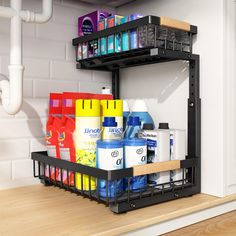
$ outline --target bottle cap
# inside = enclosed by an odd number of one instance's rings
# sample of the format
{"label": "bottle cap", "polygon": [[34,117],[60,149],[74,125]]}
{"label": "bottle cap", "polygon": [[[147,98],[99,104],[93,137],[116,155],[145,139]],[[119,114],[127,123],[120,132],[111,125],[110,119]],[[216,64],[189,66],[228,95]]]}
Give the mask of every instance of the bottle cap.
{"label": "bottle cap", "polygon": [[109,87],[102,87],[101,93],[104,94],[111,94],[111,88]]}
{"label": "bottle cap", "polygon": [[115,117],[104,117],[104,122],[102,124],[103,127],[117,127],[117,122],[115,121]]}
{"label": "bottle cap", "polygon": [[129,106],[127,101],[123,100],[123,112],[129,112],[130,111]]}
{"label": "bottle cap", "polygon": [[159,129],[169,129],[169,124],[167,123],[159,123]]}
{"label": "bottle cap", "polygon": [[76,116],[79,117],[100,117],[100,101],[98,100],[90,99],[92,100],[83,99],[80,99],[76,100]]}
{"label": "bottle cap", "polygon": [[132,112],[147,112],[148,110],[146,104],[144,100],[135,100],[133,105],[132,108]]}
{"label": "bottle cap", "polygon": [[123,101],[121,100],[101,100],[101,115],[104,117],[115,117],[119,116],[122,117],[123,115]]}
{"label": "bottle cap", "polygon": [[154,124],[150,123],[144,123],[143,126],[143,130],[154,130]]}
{"label": "bottle cap", "polygon": [[128,126],[140,126],[141,124],[140,118],[136,116],[130,116],[128,120]]}

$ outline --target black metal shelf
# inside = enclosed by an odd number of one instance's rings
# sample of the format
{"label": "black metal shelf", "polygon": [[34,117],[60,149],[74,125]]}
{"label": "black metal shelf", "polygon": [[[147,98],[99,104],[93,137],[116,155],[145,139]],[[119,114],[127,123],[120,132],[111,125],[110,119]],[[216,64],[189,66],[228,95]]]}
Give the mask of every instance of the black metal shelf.
{"label": "black metal shelf", "polygon": [[[146,46],[131,50],[103,55],[95,56],[78,60],[77,69],[91,70],[110,71],[112,82],[112,92],[115,99],[119,99],[120,95],[120,69],[151,64],[180,60],[189,61],[189,97],[187,102],[188,127],[187,133],[188,141],[188,147],[186,160],[180,161],[180,168],[187,171],[186,177],[182,176],[182,185],[176,186],[174,182],[169,182],[169,188],[165,188],[166,183],[151,187],[149,186],[145,189],[141,189],[139,193],[133,193],[129,190],[123,192],[122,196],[117,196],[113,199],[99,197],[99,185],[95,191],[89,191],[79,190],[75,187],[52,178],[45,175],[45,166],[50,165],[55,168],[66,170],[68,175],[69,171],[76,173],[81,173],[81,176],[85,174],[96,178],[106,180],[106,186],[108,186],[108,181],[115,181],[125,177],[129,178],[133,176],[133,168],[110,171],[103,170],[61,160],[46,156],[46,152],[32,153],[32,158],[34,161],[34,171],[35,177],[39,177],[44,185],[54,185],[106,204],[114,212],[119,213],[174,199],[193,195],[200,192],[201,188],[201,100],[199,94],[199,55],[192,54],[192,36],[197,33],[197,27],[191,25],[188,33],[187,31],[187,45],[184,41],[169,40],[169,33],[177,38],[179,32],[174,29],[162,29],[160,25],[160,18],[155,16],[147,16],[140,19],[126,23],[122,25],[107,29],[79,38],[73,39],[73,45],[79,47],[79,45],[94,40],[98,40],[113,34],[121,33],[125,31],[129,34],[131,29],[139,30],[139,27],[146,27],[146,33],[149,26],[152,27],[155,36],[153,41],[146,44]],[[165,38],[158,37],[158,30],[163,30],[167,33]],[[35,163],[39,162],[38,175],[36,175]],[[186,36],[186,31],[183,35]]]}
{"label": "black metal shelf", "polygon": [[[135,20],[110,28],[100,31],[95,32],[92,34],[81,37],[75,38],[72,41],[73,46],[77,46],[79,44],[94,40],[99,38],[106,37],[110,35],[115,34],[119,32],[127,31],[132,29],[137,28],[141,26],[148,25],[160,25],[160,17],[156,16],[152,16],[150,15],[139,19]],[[189,34],[190,33],[194,35],[197,34],[197,27],[193,25],[191,25]]]}
{"label": "black metal shelf", "polygon": [[193,54],[186,52],[176,51],[159,48],[139,48],[141,49],[136,49],[125,52],[116,53],[109,55],[107,55],[79,60],[77,65],[77,69],[99,70],[106,71],[113,71],[130,67],[164,62],[180,60],[194,60],[198,55]]}
{"label": "black metal shelf", "polygon": [[[87,197],[109,206],[112,211],[116,213],[120,213],[144,207],[150,205],[169,200],[191,195],[198,192],[198,188],[195,184],[194,170],[199,167],[199,158],[190,158],[186,157],[186,160],[180,160],[180,167],[183,171],[187,169],[192,171],[188,178],[183,177],[182,180],[148,186],[142,189],[138,192],[133,192],[129,189],[126,191],[122,191],[122,194],[111,198],[107,196],[102,198],[99,194],[99,186],[98,184],[96,190],[85,190],[76,188],[76,173],[80,173],[82,180],[84,175],[91,177],[96,177],[98,182],[101,179],[105,180],[108,187],[108,181],[117,181],[118,179],[129,178],[129,179],[134,176],[133,168],[127,168],[119,170],[111,170],[109,171],[92,167],[86,166],[47,156],[47,152],[35,152],[31,154],[31,158],[33,161],[33,165],[34,177],[38,177],[45,186],[49,186],[53,185],[67,190],[68,191]],[[66,170],[67,176],[67,181],[65,184],[61,177],[60,179],[51,176],[50,171],[48,176],[45,175],[46,165],[50,169],[52,168],[56,174],[56,169],[61,173]],[[74,184],[72,187],[69,183],[69,173],[73,172],[74,178]],[[36,161],[38,163],[38,167],[36,171]],[[181,182],[178,186],[174,183]],[[167,183],[170,187],[165,187]]]}

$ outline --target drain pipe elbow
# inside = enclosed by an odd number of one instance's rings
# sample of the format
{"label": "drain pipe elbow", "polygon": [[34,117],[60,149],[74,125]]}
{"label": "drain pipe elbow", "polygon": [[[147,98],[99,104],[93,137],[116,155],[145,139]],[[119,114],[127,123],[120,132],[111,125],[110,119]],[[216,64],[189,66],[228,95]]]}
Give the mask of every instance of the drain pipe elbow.
{"label": "drain pipe elbow", "polygon": [[4,109],[8,114],[13,115],[20,111],[23,99],[23,76],[24,66],[20,65],[10,65],[8,66],[9,72],[9,80],[4,80],[0,81],[0,88],[2,92],[1,97],[2,101],[2,105]]}
{"label": "drain pipe elbow", "polygon": [[21,16],[23,20],[27,22],[44,23],[48,21],[52,16],[53,7],[52,0],[43,0],[42,3],[42,13],[36,13],[29,11],[21,11]]}

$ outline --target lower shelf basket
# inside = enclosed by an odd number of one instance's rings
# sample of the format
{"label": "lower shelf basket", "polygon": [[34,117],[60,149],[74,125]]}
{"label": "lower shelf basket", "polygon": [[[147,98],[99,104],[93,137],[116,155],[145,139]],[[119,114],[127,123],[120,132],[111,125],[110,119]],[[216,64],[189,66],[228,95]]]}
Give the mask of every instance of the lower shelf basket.
{"label": "lower shelf basket", "polygon": [[[117,213],[121,213],[166,201],[193,195],[200,192],[199,183],[196,183],[197,179],[197,172],[200,163],[198,158],[194,158],[183,160],[179,160],[155,163],[118,170],[113,170],[109,171],[70,162],[56,158],[48,157],[46,152],[33,152],[31,155],[33,162],[34,177],[38,177],[45,186],[54,185],[77,194],[91,199],[110,207],[111,211]],[[182,178],[177,181],[171,181],[166,183],[146,185],[133,191],[130,186],[133,177],[155,173],[175,170],[180,168],[182,172]],[[118,181],[123,181],[125,179],[127,183],[127,188],[119,192],[115,191],[111,197],[110,193],[110,183],[112,183],[113,189],[117,190]],[[100,180],[105,184],[105,193],[101,194],[101,188]]]}

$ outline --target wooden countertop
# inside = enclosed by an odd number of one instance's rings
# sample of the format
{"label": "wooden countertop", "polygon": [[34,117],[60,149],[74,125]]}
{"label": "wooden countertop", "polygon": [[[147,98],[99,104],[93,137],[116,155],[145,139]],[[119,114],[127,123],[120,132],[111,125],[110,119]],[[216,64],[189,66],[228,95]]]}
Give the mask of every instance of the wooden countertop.
{"label": "wooden countertop", "polygon": [[42,184],[33,186],[0,191],[0,236],[11,235],[63,235],[116,235],[155,224],[204,209],[208,208],[228,202],[236,200],[236,194],[223,198],[218,198],[203,194],[199,194],[191,197],[176,200],[152,206],[126,213],[118,215],[112,212],[102,204],[81,197],[74,194],[55,187],[44,187]]}

